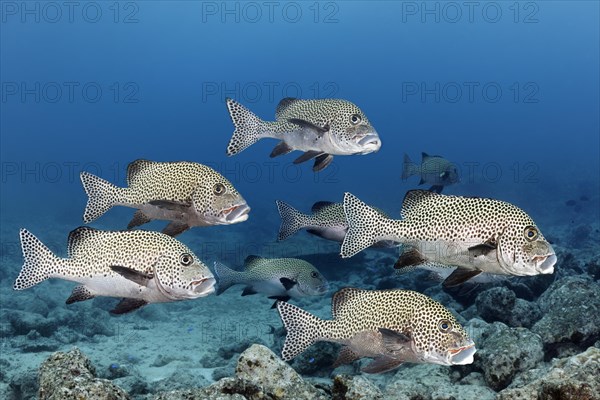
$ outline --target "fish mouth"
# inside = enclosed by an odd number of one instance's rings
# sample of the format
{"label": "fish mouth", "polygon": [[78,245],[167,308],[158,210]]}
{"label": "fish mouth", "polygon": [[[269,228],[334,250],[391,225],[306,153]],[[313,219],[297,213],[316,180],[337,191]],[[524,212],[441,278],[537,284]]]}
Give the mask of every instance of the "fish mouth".
{"label": "fish mouth", "polygon": [[208,278],[203,278],[191,282],[191,287],[195,294],[199,295],[199,297],[207,296],[215,291],[215,287],[216,280],[212,277],[206,277]]}
{"label": "fish mouth", "polygon": [[474,359],[474,355],[477,350],[476,349],[474,343],[469,344],[469,345],[453,349],[449,349],[450,357],[450,365],[464,365],[473,363]]}
{"label": "fish mouth", "polygon": [[536,270],[541,274],[552,274],[554,271],[554,266],[557,260],[556,254],[549,254],[551,255],[535,256],[533,257],[533,261],[536,266]]}
{"label": "fish mouth", "polygon": [[364,148],[360,154],[367,154],[372,152],[376,152],[380,149],[381,145],[381,140],[377,134],[368,134],[358,141],[358,145]]}
{"label": "fish mouth", "polygon": [[223,216],[224,214],[225,219],[224,219],[226,223],[231,224],[242,222],[248,220],[248,214],[251,209],[248,205],[244,203],[245,204],[236,205],[226,209],[222,211]]}

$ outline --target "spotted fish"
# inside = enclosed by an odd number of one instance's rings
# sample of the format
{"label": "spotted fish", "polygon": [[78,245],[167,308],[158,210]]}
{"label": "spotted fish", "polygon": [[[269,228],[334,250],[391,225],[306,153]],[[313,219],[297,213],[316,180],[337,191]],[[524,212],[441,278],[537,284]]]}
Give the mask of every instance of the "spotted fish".
{"label": "spotted fish", "polygon": [[379,373],[394,369],[403,363],[431,363],[445,365],[460,365],[472,363],[476,348],[469,336],[446,307],[430,298],[417,292],[406,290],[363,290],[352,288],[345,288],[335,293],[332,300],[332,320],[323,320],[295,306],[285,302],[277,302],[277,308],[287,332],[282,351],[282,358],[287,361],[292,359],[318,341],[325,341],[339,343],[343,345],[334,367],[365,357],[374,358],[372,362],[361,370],[367,373]]}
{"label": "spotted fish", "polygon": [[81,227],[70,232],[68,240],[68,258],[58,258],[43,243],[27,230],[21,228],[20,237],[24,260],[24,265],[14,284],[14,290],[24,290],[50,278],[57,278],[79,283],[67,300],[67,304],[103,296],[124,298],[111,313],[120,314],[132,311],[148,303],[170,302],[204,297],[214,292],[215,279],[209,269],[187,247],[177,240],[162,233],[147,231],[102,231],[87,227]]}
{"label": "spotted fish", "polygon": [[404,155],[404,161],[403,166],[402,179],[405,180],[411,176],[418,175],[421,179],[419,185],[426,183],[432,185],[429,190],[441,193],[444,187],[459,182],[459,175],[456,165],[445,159],[440,156],[431,156],[423,152],[422,155],[422,161],[420,165],[413,163],[407,154]]}
{"label": "spotted fish", "polygon": [[218,282],[218,290],[216,294],[220,294],[233,285],[240,284],[246,285],[242,296],[260,293],[266,294],[269,298],[287,301],[291,298],[322,295],[328,291],[329,285],[325,277],[311,264],[301,259],[289,258],[276,258],[270,259],[251,255],[247,257],[244,263],[244,271],[235,271],[219,263],[215,263],[215,272]]}
{"label": "spotted fish", "polygon": [[280,101],[276,109],[274,122],[263,121],[240,103],[228,98],[226,102],[235,130],[227,148],[227,156],[236,155],[262,138],[274,138],[280,140],[269,156],[274,157],[298,150],[305,152],[293,162],[297,164],[314,159],[313,171],[318,171],[327,167],[336,155],[368,154],[379,150],[381,142],[377,133],[361,109],[349,101],[338,99],[303,100],[292,98],[285,98]]}
{"label": "spotted fish", "polygon": [[80,177],[85,191],[89,197],[83,217],[84,223],[90,223],[114,206],[119,205],[138,209],[126,228],[131,229],[149,222],[154,219],[171,221],[162,232],[171,236],[175,236],[194,226],[229,225],[247,220],[250,209],[246,202],[229,181],[219,173],[208,166],[191,162],[157,162],[139,159],[129,164],[127,171],[127,188],[121,188],[87,172],[82,172]]}
{"label": "spotted fish", "polygon": [[430,265],[440,267],[458,267],[445,280],[443,285],[447,287],[456,286],[483,272],[494,274],[524,276],[553,273],[556,256],[552,247],[544,238],[532,219],[524,211],[509,203],[492,199],[443,195],[423,190],[408,191],[402,205],[402,220],[394,220],[386,218],[348,192],[344,197],[344,208],[349,226],[349,230],[341,246],[341,257],[350,257],[380,240],[395,240],[407,246],[394,267],[402,269],[419,265]]}
{"label": "spotted fish", "polygon": [[[341,243],[345,237],[348,227],[342,203],[336,203],[325,201],[316,202],[311,209],[312,215],[303,214],[285,202],[277,200],[276,202],[281,219],[281,223],[278,238],[279,241],[283,241],[291,236],[301,229],[308,228],[307,232],[325,239]],[[386,248],[399,246],[397,243],[390,241],[381,241],[374,244],[372,247]],[[383,211],[379,210],[384,216],[388,217]]]}

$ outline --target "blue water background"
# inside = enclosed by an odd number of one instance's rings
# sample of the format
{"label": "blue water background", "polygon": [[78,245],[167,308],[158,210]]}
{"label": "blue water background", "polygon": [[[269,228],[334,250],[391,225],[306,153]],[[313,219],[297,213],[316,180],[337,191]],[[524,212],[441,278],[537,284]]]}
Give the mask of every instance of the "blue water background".
{"label": "blue water background", "polygon": [[[42,3],[26,3],[35,11],[28,15],[20,2],[3,3],[0,42],[2,97],[0,117],[2,174],[1,206],[3,259],[9,261],[4,284],[10,284],[19,267],[18,228],[26,227],[64,255],[68,231],[80,225],[86,198],[77,175],[82,168],[123,186],[127,163],[138,158],[165,161],[186,160],[209,164],[225,174],[253,207],[249,221],[235,226],[193,229],[180,237],[189,244],[197,237],[220,244],[230,241],[254,244],[238,252],[267,252],[260,244],[274,241],[279,223],[274,201],[279,198],[307,212],[315,200],[340,201],[345,190],[397,216],[405,191],[417,187],[418,179],[400,180],[404,152],[417,162],[422,151],[447,157],[461,167],[462,183],[446,189],[447,193],[492,197],[516,203],[530,213],[547,236],[562,225],[599,221],[600,154],[599,131],[599,6],[597,2],[482,2],[471,16],[463,3],[455,3],[462,13],[438,2],[314,2],[276,3],[272,16],[264,3],[178,2],[132,2],[97,2],[83,13],[84,2],[69,16],[63,5],[60,19]],[[377,154],[336,157],[332,166],[316,175],[309,164],[291,165],[296,153],[274,159],[267,158],[275,140],[263,140],[235,157],[227,157],[224,150],[233,130],[224,102],[226,96],[234,97],[264,119],[272,119],[277,101],[288,95],[308,98],[332,96],[351,100],[361,107],[381,136],[383,146]],[[117,207],[91,225],[105,229],[123,229],[133,211]],[[239,260],[246,256],[228,248],[223,258]],[[564,205],[570,198],[579,201],[579,209]],[[69,98],[68,85],[74,86],[74,98]],[[468,86],[474,87],[473,98],[469,98]],[[305,254],[320,251],[304,247]],[[162,222],[148,226],[160,230]],[[209,256],[219,259],[220,249]],[[52,92],[58,84],[63,93]]]}

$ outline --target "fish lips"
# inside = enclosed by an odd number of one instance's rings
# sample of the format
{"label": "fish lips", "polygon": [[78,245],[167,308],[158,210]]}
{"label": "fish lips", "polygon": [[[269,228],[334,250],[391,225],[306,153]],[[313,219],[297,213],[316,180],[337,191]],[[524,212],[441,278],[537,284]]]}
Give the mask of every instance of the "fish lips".
{"label": "fish lips", "polygon": [[367,154],[372,152],[376,152],[380,149],[381,145],[381,141],[377,133],[370,134],[366,134],[363,138],[359,140],[357,144],[362,148],[361,154]]}
{"label": "fish lips", "polygon": [[557,260],[556,254],[551,254],[549,255],[541,256],[537,256],[533,257],[533,260],[536,264],[536,270],[541,274],[552,274],[554,271],[554,266]]}
{"label": "fish lips", "polygon": [[474,355],[477,350],[476,349],[474,343],[469,344],[469,345],[454,349],[449,349],[450,355],[449,361],[451,365],[464,365],[473,363],[474,359]]}
{"label": "fish lips", "polygon": [[205,277],[207,278],[202,278],[198,280],[191,282],[191,286],[194,293],[199,297],[203,297],[215,292],[215,287],[216,281],[214,277]]}
{"label": "fish lips", "polygon": [[225,224],[232,224],[242,222],[248,220],[248,215],[251,209],[245,202],[244,204],[236,205],[227,209],[223,210],[224,219]]}

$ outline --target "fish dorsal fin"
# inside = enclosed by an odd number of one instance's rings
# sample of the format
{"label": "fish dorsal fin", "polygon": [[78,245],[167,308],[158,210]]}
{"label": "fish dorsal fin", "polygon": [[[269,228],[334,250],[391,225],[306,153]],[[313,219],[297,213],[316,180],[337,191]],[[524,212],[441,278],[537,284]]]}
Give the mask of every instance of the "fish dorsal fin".
{"label": "fish dorsal fin", "polygon": [[425,190],[409,190],[405,196],[402,205],[401,214],[402,218],[407,218],[412,213],[414,209],[420,202],[433,196],[437,196],[439,194]]}
{"label": "fish dorsal fin", "polygon": [[247,270],[251,269],[256,266],[256,264],[264,258],[256,255],[249,255],[245,258],[244,263],[244,269]]}
{"label": "fish dorsal fin", "polygon": [[333,295],[332,302],[332,313],[333,319],[346,318],[351,317],[352,309],[354,307],[354,303],[359,300],[360,294],[362,290],[354,288],[345,288],[338,291]]}
{"label": "fish dorsal fin", "polygon": [[127,183],[130,187],[132,183],[136,181],[136,179],[142,171],[154,163],[153,161],[143,159],[139,159],[130,163],[127,168]]}
{"label": "fish dorsal fin", "polygon": [[276,108],[275,116],[276,120],[280,118],[281,116],[291,104],[295,103],[299,99],[291,97],[286,97],[281,100],[278,104]]}
{"label": "fish dorsal fin", "polygon": [[87,253],[88,250],[85,245],[86,241],[92,238],[100,233],[100,231],[96,229],[89,227],[85,226],[81,226],[73,230],[69,233],[68,240],[67,253],[69,258],[72,258],[78,254],[82,254]]}
{"label": "fish dorsal fin", "polygon": [[327,201],[319,201],[314,203],[311,209],[312,212],[315,213],[323,209],[324,208],[332,205],[336,203],[328,201]]}

